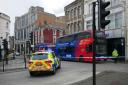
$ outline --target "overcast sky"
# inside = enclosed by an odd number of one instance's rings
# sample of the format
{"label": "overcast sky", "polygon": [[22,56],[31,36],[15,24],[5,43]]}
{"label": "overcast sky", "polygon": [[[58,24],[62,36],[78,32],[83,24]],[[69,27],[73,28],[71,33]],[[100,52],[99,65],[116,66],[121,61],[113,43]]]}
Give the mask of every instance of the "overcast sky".
{"label": "overcast sky", "polygon": [[28,12],[29,7],[32,6],[40,6],[44,8],[45,12],[47,12],[57,15],[55,16],[60,16],[64,15],[64,7],[70,3],[76,0],[0,0],[0,12],[7,14],[9,17],[10,15],[11,20],[10,33],[10,35],[14,35],[13,30],[14,32],[14,25],[15,17],[17,16],[21,16],[21,15],[26,13],[27,12]]}

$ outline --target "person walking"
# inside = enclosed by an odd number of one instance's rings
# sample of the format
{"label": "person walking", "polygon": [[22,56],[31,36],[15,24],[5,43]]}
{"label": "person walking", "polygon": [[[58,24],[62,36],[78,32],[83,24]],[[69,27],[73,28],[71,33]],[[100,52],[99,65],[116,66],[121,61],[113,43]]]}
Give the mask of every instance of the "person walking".
{"label": "person walking", "polygon": [[112,53],[112,55],[114,58],[115,63],[117,63],[119,55],[117,50],[115,48]]}

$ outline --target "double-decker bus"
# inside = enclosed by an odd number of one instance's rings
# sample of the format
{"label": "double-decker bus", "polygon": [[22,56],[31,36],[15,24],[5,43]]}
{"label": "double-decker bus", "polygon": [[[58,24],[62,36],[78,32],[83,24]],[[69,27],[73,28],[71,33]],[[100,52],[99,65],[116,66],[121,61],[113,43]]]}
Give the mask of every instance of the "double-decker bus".
{"label": "double-decker bus", "polygon": [[[86,61],[92,62],[93,56],[93,50],[92,52],[93,46],[93,36],[92,31],[86,31],[82,32],[76,33],[69,35],[68,35],[61,37],[58,38],[56,44],[56,54],[62,58],[62,60],[80,61],[85,62],[83,61],[87,62]],[[106,40],[104,32],[96,32],[96,37],[97,35],[96,42],[96,60],[106,60],[107,58],[105,57],[106,53]]]}

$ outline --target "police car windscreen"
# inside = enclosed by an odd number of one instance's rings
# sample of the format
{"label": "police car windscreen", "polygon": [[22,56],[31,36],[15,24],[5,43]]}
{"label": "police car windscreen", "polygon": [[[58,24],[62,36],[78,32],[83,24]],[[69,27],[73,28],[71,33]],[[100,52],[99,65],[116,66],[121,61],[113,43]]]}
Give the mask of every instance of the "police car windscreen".
{"label": "police car windscreen", "polygon": [[40,53],[38,54],[34,54],[32,58],[32,60],[43,60],[48,58],[48,54],[44,53]]}

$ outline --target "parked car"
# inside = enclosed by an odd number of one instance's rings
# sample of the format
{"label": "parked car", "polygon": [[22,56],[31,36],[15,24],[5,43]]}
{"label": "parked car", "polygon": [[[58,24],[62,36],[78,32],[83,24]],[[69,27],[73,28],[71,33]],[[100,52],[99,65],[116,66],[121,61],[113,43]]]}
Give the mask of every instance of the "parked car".
{"label": "parked car", "polygon": [[45,72],[52,72],[50,73],[55,74],[57,69],[61,67],[61,63],[59,58],[56,56],[54,52],[51,52],[43,51],[41,52],[37,52],[33,53],[28,63],[28,69],[31,76],[35,75],[36,73]]}

